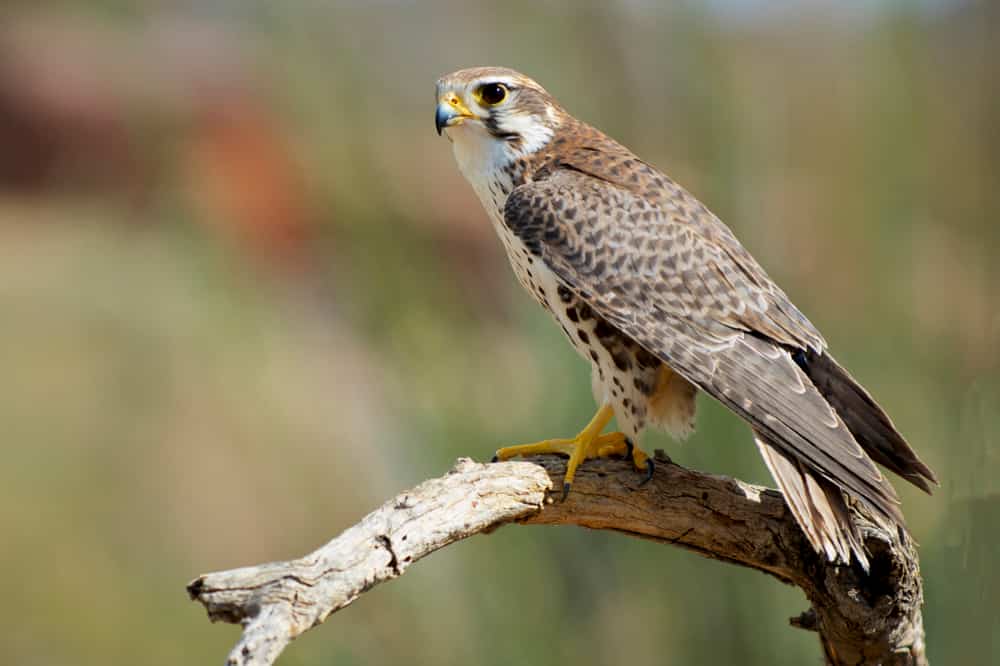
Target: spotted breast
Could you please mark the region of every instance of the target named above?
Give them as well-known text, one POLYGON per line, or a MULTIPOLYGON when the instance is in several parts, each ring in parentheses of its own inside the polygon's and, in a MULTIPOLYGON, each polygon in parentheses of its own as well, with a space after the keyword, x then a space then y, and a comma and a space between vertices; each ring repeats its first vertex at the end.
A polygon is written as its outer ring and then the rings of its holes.
POLYGON ((613 407, 620 430, 635 443, 649 422, 678 438, 686 438, 694 429, 696 388, 629 337, 600 317, 570 290, 560 284, 555 274, 540 261, 536 261, 527 247, 504 221, 504 206, 511 190, 531 180, 541 166, 538 162, 520 159, 471 182, 503 245, 517 280, 554 318, 576 351, 592 365, 592 392, 598 404, 609 403, 613 407))

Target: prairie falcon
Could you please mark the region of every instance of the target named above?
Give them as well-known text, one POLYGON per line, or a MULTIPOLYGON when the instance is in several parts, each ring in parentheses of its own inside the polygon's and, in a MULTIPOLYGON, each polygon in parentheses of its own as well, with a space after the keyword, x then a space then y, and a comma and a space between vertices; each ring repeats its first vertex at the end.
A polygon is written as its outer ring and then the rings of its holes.
POLYGON ((875 463, 881 464, 929 493, 936 479, 868 393, 829 354, 823 337, 718 218, 683 188, 617 142, 570 115, 535 81, 510 69, 490 67, 459 70, 437 81, 436 129, 450 138, 459 169, 475 190, 505 248, 519 283, 555 318, 576 350, 592 364, 592 390, 600 409, 577 437, 499 449, 498 459, 547 451, 569 454, 564 491, 568 491, 579 463, 588 458, 615 454, 630 456, 636 468, 652 474, 652 462, 634 443, 647 425, 657 426, 680 438, 693 431, 696 390, 707 392, 750 424, 759 451, 813 548, 831 560, 849 563, 852 553, 867 571, 868 561, 857 526, 851 520, 844 494, 865 503, 881 521, 903 526, 897 494, 875 463), (621 432, 601 434, 613 416, 621 432))

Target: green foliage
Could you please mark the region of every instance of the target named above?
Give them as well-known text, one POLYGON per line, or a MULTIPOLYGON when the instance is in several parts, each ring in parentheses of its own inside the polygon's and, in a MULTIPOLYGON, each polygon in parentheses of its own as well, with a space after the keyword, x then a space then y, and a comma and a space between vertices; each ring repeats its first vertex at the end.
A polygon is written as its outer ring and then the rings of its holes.
MULTIPOLYGON (((445 469, 461 454, 487 460, 497 446, 574 433, 593 410, 587 370, 543 313, 518 291, 486 219, 431 126, 433 80, 443 72, 474 64, 507 64, 534 75, 573 112, 610 131, 693 190, 729 224, 825 334, 837 356, 870 388, 945 483, 932 499, 898 482, 911 529, 922 546, 929 653, 934 663, 988 664, 1000 661, 1000 532, 1000 379, 996 350, 1000 286, 996 133, 1000 52, 988 4, 939 7, 926 15, 897 10, 843 17, 643 9, 638 2, 572 13, 560 3, 428 5, 422 3, 227 5, 210 22, 228 36, 217 49, 237 44, 246 90, 235 99, 262 112, 299 178, 306 242, 275 263, 249 245, 236 229, 243 219, 203 190, 216 172, 195 169, 220 153, 198 151, 206 92, 176 86, 201 70, 160 62, 152 37, 163 17, 139 21, 119 3, 61 2, 46 19, 82 28, 91 21, 122 37, 118 54, 159 92, 124 92, 123 115, 140 136, 139 163, 149 165, 140 199, 104 184, 0 194, 0 415, 5 443, 0 475, 0 562, 7 574, 0 625, 14 630, 0 641, 0 662, 14 664, 213 663, 228 650, 237 629, 210 625, 182 588, 197 573, 300 555, 351 524, 387 497, 445 469)), ((435 554, 394 584, 374 591, 289 648, 282 664, 583 664, 812 663, 820 659, 816 638, 786 625, 808 605, 799 592, 761 576, 661 546, 598 532, 509 527, 435 554)), ((686 465, 769 484, 746 428, 722 408, 703 399, 697 433, 683 446, 652 433, 646 443, 686 465)))

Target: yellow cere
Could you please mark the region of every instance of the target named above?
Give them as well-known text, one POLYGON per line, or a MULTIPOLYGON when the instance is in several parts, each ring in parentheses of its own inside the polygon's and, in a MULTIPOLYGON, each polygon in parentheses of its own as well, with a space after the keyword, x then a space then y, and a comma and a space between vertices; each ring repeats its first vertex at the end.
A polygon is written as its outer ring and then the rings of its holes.
POLYGON ((453 92, 450 92, 443 97, 442 101, 450 106, 459 114, 463 117, 473 117, 472 113, 457 94, 453 92))

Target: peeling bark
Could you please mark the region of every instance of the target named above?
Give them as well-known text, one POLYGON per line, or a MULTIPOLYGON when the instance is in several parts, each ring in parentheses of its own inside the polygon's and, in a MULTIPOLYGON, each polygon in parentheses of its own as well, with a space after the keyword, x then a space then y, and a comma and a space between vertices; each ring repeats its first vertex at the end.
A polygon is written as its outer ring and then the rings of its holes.
POLYGON ((552 456, 539 456, 526 461, 480 464, 462 458, 447 475, 428 481, 394 498, 318 550, 300 559, 202 575, 188 585, 189 595, 204 605, 211 620, 243 624, 243 634, 226 661, 233 665, 272 664, 291 640, 318 624, 375 585, 402 575, 413 562, 451 543, 508 523, 570 525, 611 530, 684 548, 711 558, 756 569, 803 590, 813 607, 789 621, 793 626, 818 632, 828 665, 865 664, 924 666, 926 662, 922 616, 922 587, 915 544, 903 529, 890 534, 853 508, 871 557, 871 573, 867 575, 857 566, 833 565, 812 550, 778 492, 725 477, 690 471, 661 458, 653 480, 643 486, 629 464, 613 460, 589 461, 579 469, 572 491, 563 503, 552 490, 561 486, 566 460, 552 456))

